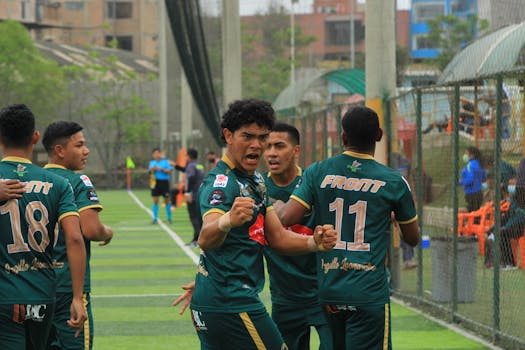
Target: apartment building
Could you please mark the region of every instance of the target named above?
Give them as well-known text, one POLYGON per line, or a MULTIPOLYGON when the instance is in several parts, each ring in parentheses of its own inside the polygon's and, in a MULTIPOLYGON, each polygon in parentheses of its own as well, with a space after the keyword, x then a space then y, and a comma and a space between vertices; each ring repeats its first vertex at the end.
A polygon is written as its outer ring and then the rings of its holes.
POLYGON ((155 59, 158 55, 158 20, 157 5, 159 0, 64 0, 60 1, 46 0, 0 0, 0 20, 10 19, 22 22, 30 31, 33 37, 38 40, 45 40, 63 44, 71 44, 104 46, 115 40, 117 47, 126 50, 155 59))

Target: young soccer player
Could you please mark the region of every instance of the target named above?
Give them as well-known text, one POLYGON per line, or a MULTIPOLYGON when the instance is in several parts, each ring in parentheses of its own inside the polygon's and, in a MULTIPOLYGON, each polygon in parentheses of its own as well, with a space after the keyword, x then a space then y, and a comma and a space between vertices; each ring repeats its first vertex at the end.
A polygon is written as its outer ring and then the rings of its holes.
MULTIPOLYGON (((265 247, 264 253, 269 274, 272 305, 272 318, 276 323, 287 345, 290 350, 305 350, 310 349, 310 331, 312 326, 316 328, 320 341, 319 349, 332 350, 332 344, 330 331, 324 311, 320 305, 318 299, 316 253, 292 256, 281 255, 270 248, 265 247)), ((270 134, 264 154, 266 164, 269 171, 265 177, 268 195, 271 203, 280 200, 286 202, 293 191, 302 182, 302 170, 296 163, 301 151, 299 131, 293 126, 285 123, 276 123, 270 134)), ((305 216, 298 224, 286 228, 297 233, 308 236, 313 234, 313 214, 305 216)))
POLYGON ((325 305, 332 334, 334 349, 368 350, 391 349, 390 299, 385 260, 390 241, 391 213, 395 213, 404 241, 415 247, 420 237, 415 208, 408 183, 398 172, 374 161, 375 145, 382 137, 377 114, 367 107, 356 107, 346 112, 342 120, 342 140, 345 147, 344 153, 312 165, 304 172, 302 184, 296 189, 285 206, 276 209, 284 225, 290 225, 300 221, 309 210, 315 207, 315 222, 333 223, 338 235, 338 242, 332 251, 318 253, 319 280, 319 294, 321 304, 325 305))
MULTIPOLYGON (((203 224, 198 241, 202 251, 190 306, 195 327, 203 349, 286 349, 285 344, 277 327, 268 314, 258 295, 264 283, 263 249, 266 244, 282 253, 297 254, 331 249, 335 240, 335 232, 330 225, 316 227, 312 236, 298 235, 283 228, 269 202, 264 179, 257 169, 271 129, 275 119, 274 112, 270 104, 261 100, 248 99, 233 102, 223 117, 221 125, 227 149, 225 156, 206 177, 200 190, 200 205, 203 216, 203 224)), ((183 300, 187 301, 192 292, 193 284, 189 284, 187 293, 177 300, 175 304, 183 300)))
POLYGON ((45 349, 55 305, 55 279, 53 255, 53 243, 56 238, 55 228, 59 222, 63 228, 71 274, 73 295, 71 299, 70 314, 67 324, 79 331, 83 326, 86 319, 82 298, 86 254, 81 235, 77 210, 70 185, 66 180, 36 166, 30 162, 34 145, 38 142, 39 134, 35 129, 35 117, 26 105, 12 105, 0 110, 0 147, 4 157, 0 163, 0 178, 5 179, 15 179, 25 183, 25 193, 20 197, 0 203, 0 225, 1 229, 0 242, 0 296, 0 349, 10 350, 31 349, 45 349))
POLYGON ((42 142, 48 154, 48 163, 44 168, 68 180, 73 189, 75 201, 78 209, 86 253, 86 272, 84 281, 83 300, 89 320, 78 335, 66 326, 69 305, 72 297, 72 286, 66 252, 66 247, 62 234, 58 239, 55 246, 55 270, 57 277, 56 307, 53 319, 53 324, 48 343, 48 349, 81 350, 92 349, 93 339, 93 319, 91 310, 90 291, 90 263, 91 241, 99 241, 102 246, 109 243, 114 235, 111 228, 101 223, 99 213, 102 209, 98 196, 92 183, 88 176, 76 172, 84 169, 88 158, 89 152, 83 132, 83 127, 74 122, 66 121, 58 121, 49 125, 44 132, 42 142))

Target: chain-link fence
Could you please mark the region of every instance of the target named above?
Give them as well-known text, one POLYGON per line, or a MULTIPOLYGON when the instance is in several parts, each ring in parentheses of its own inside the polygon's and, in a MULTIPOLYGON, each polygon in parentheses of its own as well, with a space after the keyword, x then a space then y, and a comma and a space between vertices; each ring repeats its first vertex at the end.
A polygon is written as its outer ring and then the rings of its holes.
MULTIPOLYGON (((466 84, 445 85, 416 89, 385 102, 384 128, 388 139, 389 165, 406 176, 411 185, 416 203, 423 240, 416 248, 412 264, 403 263, 403 253, 411 254, 400 247, 400 241, 394 230, 391 254, 394 295, 442 319, 458 323, 507 349, 525 349, 525 338, 522 331, 525 320, 525 199, 525 159, 521 170, 519 164, 525 157, 525 140, 523 133, 525 122, 525 95, 520 72, 466 84), (474 186, 466 180, 474 166, 473 158, 480 167, 475 176, 481 176, 474 186)), ((301 165, 306 166, 342 151, 340 119, 350 105, 337 105, 320 111, 304 113, 302 117, 288 120, 300 130, 303 140, 301 165)))

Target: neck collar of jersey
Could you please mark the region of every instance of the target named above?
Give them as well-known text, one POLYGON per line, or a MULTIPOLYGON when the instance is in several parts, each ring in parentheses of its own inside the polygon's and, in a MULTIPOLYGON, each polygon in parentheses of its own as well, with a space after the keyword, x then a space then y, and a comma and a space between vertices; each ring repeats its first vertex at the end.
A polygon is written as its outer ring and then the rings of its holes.
POLYGON ((20 157, 12 156, 7 156, 3 158, 2 161, 10 161, 14 162, 27 163, 32 164, 32 162, 28 159, 20 157))
POLYGON ((344 151, 343 154, 354 157, 358 158, 367 159, 374 159, 374 157, 368 154, 355 152, 351 151, 344 151))
POLYGON ((234 163, 231 161, 229 157, 226 154, 222 156, 221 160, 227 164, 227 165, 230 169, 234 169, 235 167, 234 163))
MULTIPOLYGON (((297 172, 296 177, 298 176, 302 176, 302 168, 300 166, 296 165, 295 165, 297 169, 297 172)), ((270 172, 268 172, 267 176, 270 177, 272 176, 272 173, 270 172)))
POLYGON ((52 163, 49 163, 44 166, 45 169, 52 168, 57 168, 67 170, 67 168, 61 165, 52 163))

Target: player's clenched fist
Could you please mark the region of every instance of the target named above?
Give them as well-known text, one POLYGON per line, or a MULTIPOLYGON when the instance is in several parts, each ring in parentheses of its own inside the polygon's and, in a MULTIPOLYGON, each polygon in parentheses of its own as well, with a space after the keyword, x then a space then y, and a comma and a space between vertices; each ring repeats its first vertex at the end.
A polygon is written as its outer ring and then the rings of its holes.
POLYGON ((254 199, 247 197, 236 197, 230 210, 230 220, 232 227, 237 227, 242 225, 247 222, 248 222, 252 219, 254 212, 254 206, 255 202, 254 199))
POLYGON ((314 239, 316 244, 319 251, 324 251, 331 250, 335 245, 337 241, 337 233, 334 228, 332 224, 327 224, 323 225, 319 225, 315 227, 314 234, 314 239))
POLYGON ((251 198, 247 197, 236 197, 232 205, 231 209, 219 218, 218 223, 218 227, 220 231, 227 233, 231 228, 240 226, 247 222, 249 222, 253 217, 255 201, 251 198))

